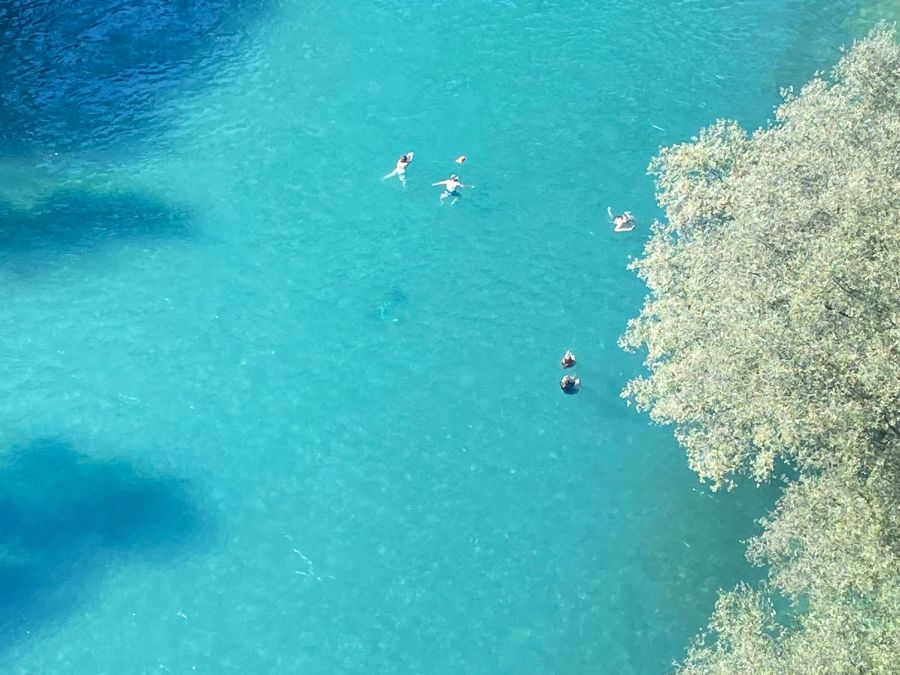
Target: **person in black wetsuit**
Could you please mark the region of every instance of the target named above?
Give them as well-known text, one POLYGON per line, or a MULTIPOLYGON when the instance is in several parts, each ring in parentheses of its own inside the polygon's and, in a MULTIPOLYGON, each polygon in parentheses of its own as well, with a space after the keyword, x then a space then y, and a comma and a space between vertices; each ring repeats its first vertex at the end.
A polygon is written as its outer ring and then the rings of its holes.
POLYGON ((574 376, 565 375, 560 382, 560 389, 566 394, 574 394, 578 392, 580 388, 580 379, 574 376))

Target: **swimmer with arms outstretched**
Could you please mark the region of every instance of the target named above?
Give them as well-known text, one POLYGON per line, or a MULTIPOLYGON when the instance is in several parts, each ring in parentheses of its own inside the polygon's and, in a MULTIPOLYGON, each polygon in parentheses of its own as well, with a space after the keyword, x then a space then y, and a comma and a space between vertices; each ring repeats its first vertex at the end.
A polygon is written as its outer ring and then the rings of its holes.
POLYGON ((622 212, 624 213, 616 217, 613 213, 611 207, 608 206, 608 214, 611 221, 615 224, 614 231, 617 232, 626 232, 634 229, 636 223, 635 222, 632 214, 628 211, 622 212))
POLYGON ((399 158, 393 171, 383 177, 382 180, 385 180, 394 176, 398 176, 399 180, 405 190, 407 186, 406 170, 409 164, 413 161, 414 153, 411 151, 406 153, 399 158))
POLYGON ((456 174, 452 174, 449 178, 443 181, 439 181, 432 184, 432 186, 444 186, 444 190, 440 197, 440 203, 443 205, 445 199, 449 197, 453 197, 451 204, 451 206, 455 204, 462 195, 458 192, 459 188, 474 188, 474 185, 466 185, 461 182, 456 174))

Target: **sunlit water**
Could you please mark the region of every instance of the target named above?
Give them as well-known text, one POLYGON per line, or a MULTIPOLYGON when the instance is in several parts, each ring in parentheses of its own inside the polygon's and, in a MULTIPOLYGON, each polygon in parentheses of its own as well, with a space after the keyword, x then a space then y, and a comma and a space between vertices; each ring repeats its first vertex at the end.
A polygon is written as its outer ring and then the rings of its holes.
POLYGON ((712 495, 698 487, 668 429, 652 428, 617 397, 626 380, 640 372, 640 357, 621 353, 615 343, 645 292, 625 266, 639 252, 656 211, 646 164, 660 146, 686 139, 720 115, 764 124, 781 85, 798 84, 836 59, 856 3, 768 0, 737 2, 442 2, 298 3, 172 2, 69 3, 8 3, 1 9, 0 336, 3 465, 0 471, 0 670, 11 673, 663 673, 708 616, 717 589, 754 576, 741 553, 773 493, 748 490, 712 495), (566 347, 575 350, 584 391, 570 398, 559 393, 559 359, 566 347), (455 171, 475 186, 454 206, 439 207, 437 182, 455 171), (605 218, 606 206, 634 211, 642 225, 629 235, 614 235, 605 218), (407 189, 380 179, 406 149, 416 151, 407 189))

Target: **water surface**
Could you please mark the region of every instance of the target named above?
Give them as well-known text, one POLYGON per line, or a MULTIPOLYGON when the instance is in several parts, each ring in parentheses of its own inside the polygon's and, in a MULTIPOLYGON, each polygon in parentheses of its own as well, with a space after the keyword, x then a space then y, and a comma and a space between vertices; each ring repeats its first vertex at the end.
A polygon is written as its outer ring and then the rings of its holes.
POLYGON ((617 396, 641 359, 618 351, 616 340, 639 307, 644 290, 624 266, 639 252, 656 209, 645 165, 661 145, 682 141, 721 115, 763 124, 782 85, 798 84, 836 59, 854 3, 771 0, 752 2, 369 2, 364 8, 326 3, 9 3, 0 13, 3 40, 0 185, 0 335, 3 465, 0 482, 0 668, 9 673, 663 673, 708 617, 717 589, 753 575, 741 553, 772 493, 711 494, 699 488, 669 430, 651 427, 617 396), (433 183, 455 170, 476 187, 454 207, 440 207, 433 183), (575 398, 559 394, 559 356, 573 348, 585 389, 575 398), (628 235, 612 234, 606 206, 634 211, 643 226, 628 235), (406 150, 416 151, 407 189, 380 179, 406 150))

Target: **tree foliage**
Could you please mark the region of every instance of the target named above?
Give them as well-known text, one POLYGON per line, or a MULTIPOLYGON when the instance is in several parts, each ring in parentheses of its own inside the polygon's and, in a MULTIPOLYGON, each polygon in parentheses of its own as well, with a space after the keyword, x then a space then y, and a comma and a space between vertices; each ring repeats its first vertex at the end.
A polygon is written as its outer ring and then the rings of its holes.
POLYGON ((719 121, 687 143, 663 149, 650 165, 667 221, 655 224, 643 257, 632 265, 651 291, 638 317, 630 322, 621 343, 627 349, 646 349, 648 375, 631 381, 623 394, 658 422, 672 424, 693 470, 717 489, 744 473, 758 482, 771 478, 779 461, 791 465, 796 475, 748 551, 749 559, 770 569, 768 582, 756 590, 743 586, 720 597, 707 634, 696 641, 682 667, 684 672, 890 672, 900 669, 900 552, 897 511, 900 481, 900 52, 893 30, 881 25, 843 57, 827 79, 817 76, 796 95, 788 91, 770 126, 747 135, 735 122, 719 121), (790 601, 787 619, 774 611, 781 598, 790 601))
POLYGON ((632 264, 652 292, 638 317, 630 322, 622 343, 627 348, 646 347, 649 377, 633 380, 624 392, 658 422, 673 423, 695 471, 718 486, 737 473, 748 472, 759 481, 769 477, 779 456, 805 469, 843 465, 849 460, 872 461, 900 437, 900 273, 900 54, 889 31, 882 28, 857 46, 835 67, 833 84, 817 78, 777 108, 775 124, 748 137, 734 122, 718 122, 689 143, 666 148, 649 168, 658 180, 658 197, 668 221, 656 224, 643 258, 632 264))
POLYGON ((900 578, 896 545, 896 501, 888 502, 877 495, 868 483, 854 476, 837 475, 802 479, 788 487, 774 514, 765 520, 765 532, 750 543, 749 558, 756 563, 770 565, 769 581, 758 590, 743 586, 720 596, 707 633, 695 641, 681 670, 688 675, 707 673, 896 673, 900 651, 900 578), (794 600, 785 623, 776 620, 773 598, 794 600))

